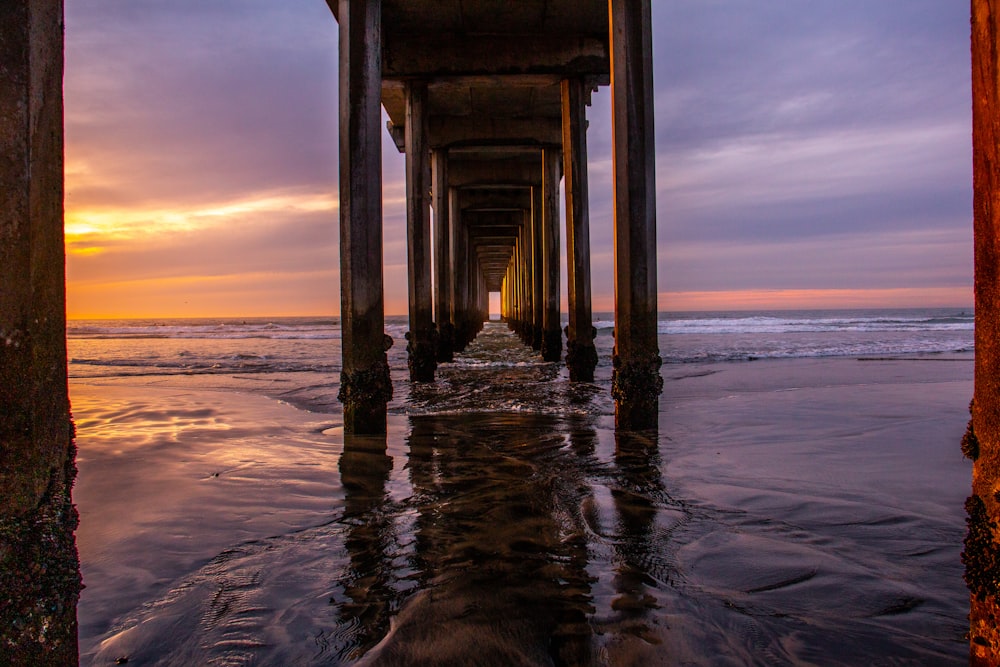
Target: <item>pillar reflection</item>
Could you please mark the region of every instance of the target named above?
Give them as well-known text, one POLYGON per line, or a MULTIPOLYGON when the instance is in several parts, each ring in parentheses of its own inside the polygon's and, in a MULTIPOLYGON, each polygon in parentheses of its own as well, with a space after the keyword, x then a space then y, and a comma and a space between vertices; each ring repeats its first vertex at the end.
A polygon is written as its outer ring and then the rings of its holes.
POLYGON ((653 536, 658 511, 657 500, 665 494, 661 479, 657 432, 653 430, 639 431, 618 431, 615 435, 615 461, 620 484, 611 492, 618 521, 619 537, 616 548, 620 562, 614 580, 617 596, 612 603, 613 609, 625 620, 641 622, 658 604, 653 592, 656 587, 656 581, 648 570, 650 563, 655 562, 656 547, 653 536))
POLYGON ((386 436, 353 436, 345 433, 345 445, 339 466, 345 497, 343 521, 346 525, 345 545, 350 562, 341 582, 347 599, 339 608, 339 615, 345 624, 357 623, 355 659, 373 646, 387 633, 397 594, 392 585, 391 551, 395 540, 392 516, 385 509, 387 498, 386 486, 392 469, 392 458, 386 454, 386 436))
POLYGON ((566 523, 567 507, 576 501, 577 485, 571 483, 573 454, 566 450, 554 417, 540 415, 463 415, 412 416, 408 466, 417 512, 413 563, 420 589, 403 604, 388 636, 360 664, 394 665, 413 664, 432 657, 435 665, 465 665, 473 655, 479 664, 592 664, 593 654, 588 616, 592 611, 584 532, 566 523))

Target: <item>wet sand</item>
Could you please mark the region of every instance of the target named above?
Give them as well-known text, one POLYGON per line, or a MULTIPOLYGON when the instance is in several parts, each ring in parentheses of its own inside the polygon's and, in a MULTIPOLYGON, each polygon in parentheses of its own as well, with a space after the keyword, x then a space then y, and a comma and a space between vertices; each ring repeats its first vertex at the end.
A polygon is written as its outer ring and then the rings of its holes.
POLYGON ((76 499, 82 519, 78 537, 85 583, 80 605, 82 664, 111 664, 121 656, 133 664, 460 664, 759 665, 963 664, 966 599, 959 560, 970 471, 958 448, 972 391, 972 359, 932 356, 907 360, 808 359, 666 366, 659 434, 615 435, 611 414, 533 412, 391 415, 387 439, 345 441, 336 415, 313 414, 259 395, 129 382, 74 381, 71 388, 80 452, 76 499))

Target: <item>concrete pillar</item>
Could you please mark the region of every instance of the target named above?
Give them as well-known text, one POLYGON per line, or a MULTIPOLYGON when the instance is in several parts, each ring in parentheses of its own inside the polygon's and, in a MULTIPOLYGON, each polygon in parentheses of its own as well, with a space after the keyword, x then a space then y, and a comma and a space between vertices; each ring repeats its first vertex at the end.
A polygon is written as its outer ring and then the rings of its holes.
POLYGON ((517 249, 516 244, 512 248, 511 257, 506 270, 503 282, 502 295, 501 301, 502 301, 504 308, 503 318, 507 325, 508 329, 515 331, 516 315, 516 304, 514 299, 516 280, 514 276, 514 268, 516 264, 517 249))
POLYGON ((533 349, 540 351, 542 347, 542 339, 544 312, 544 272, 543 257, 544 245, 543 232, 544 210, 544 197, 543 188, 540 184, 532 188, 531 241, 531 265, 532 280, 530 290, 532 300, 531 337, 531 345, 533 349))
POLYGON ((512 247, 512 254, 511 263, 508 265, 502 285, 502 301, 504 309, 502 316, 509 328, 511 327, 515 305, 512 298, 513 272, 513 256, 515 251, 512 247))
POLYGON ((435 245, 435 274, 436 279, 435 310, 438 332, 437 361, 442 362, 449 362, 453 360, 454 341, 454 326, 452 318, 453 282, 452 278, 451 229, 449 212, 448 177, 448 156, 447 149, 438 149, 432 152, 432 203, 434 211, 435 245))
POLYGON ((81 585, 74 535, 78 517, 70 496, 76 470, 68 395, 65 336, 65 258, 63 228, 63 5, 61 0, 9 0, 0 4, 0 664, 35 665, 77 665, 76 607, 81 585))
POLYGON ((657 341, 657 295, 656 230, 651 25, 650 0, 609 0, 610 18, 612 111, 614 152, 613 167, 615 190, 614 222, 615 234, 615 344, 612 391, 616 404, 616 426, 626 429, 652 428, 657 425, 658 396, 662 390, 661 365, 657 341))
POLYGON ((453 188, 452 193, 450 211, 450 217, 452 228, 453 288, 453 320, 455 324, 455 338, 454 349, 459 352, 463 351, 472 338, 469 323, 470 268, 469 264, 468 237, 464 216, 460 206, 460 195, 458 189, 453 188))
POLYGON ((473 313, 473 330, 477 333, 482 330, 484 320, 486 319, 483 315, 484 310, 483 303, 485 291, 484 290, 484 284, 478 259, 473 251, 474 276, 473 287, 473 302, 474 306, 473 313))
POLYGON ((521 232, 519 229, 518 236, 515 242, 511 263, 509 270, 511 309, 512 314, 509 326, 514 333, 519 333, 521 303, 520 296, 521 232))
POLYGON ((515 241, 510 262, 504 284, 506 297, 507 309, 507 316, 506 318, 508 326, 511 330, 516 330, 517 307, 516 294, 516 285, 517 245, 515 241))
POLYGON ((426 110, 428 94, 426 82, 413 81, 406 83, 406 121, 404 129, 406 165, 409 327, 407 338, 408 363, 411 382, 433 382, 437 363, 437 332, 433 320, 430 227, 430 201, 428 196, 431 184, 430 152, 427 146, 427 121, 426 110))
POLYGON ((996 170, 1000 162, 1000 55, 1000 0, 972 0, 972 69, 975 270, 975 386, 970 429, 963 444, 963 451, 973 459, 972 494, 966 502, 968 532, 962 557, 965 567, 965 579, 971 594, 970 633, 971 665, 1000 665, 1000 544, 997 527, 1000 522, 1000 337, 1000 173, 996 170))
POLYGON ((532 223, 531 222, 533 213, 529 211, 524 211, 523 224, 520 232, 519 241, 520 252, 519 283, 521 306, 521 312, 519 332, 522 342, 531 347, 533 340, 532 320, 533 316, 533 301, 530 296, 533 283, 531 268, 532 223))
MULTIPOLYGON (((489 293, 488 284, 484 273, 480 273, 480 312, 481 316, 479 319, 477 330, 482 331, 485 323, 489 320, 489 293)), ((480 271, 482 271, 483 267, 480 267, 480 271)))
POLYGON ((384 310, 382 264, 381 156, 381 0, 339 0, 340 227, 342 351, 343 360, 339 398, 344 404, 344 426, 347 433, 382 433, 386 427, 386 405, 393 394, 386 353, 392 341, 384 334, 384 310))
POLYGON ((509 265, 501 282, 500 297, 500 317, 501 321, 506 322, 508 321, 508 317, 507 286, 507 275, 509 272, 509 265))
POLYGON ((514 288, 515 314, 516 320, 514 330, 524 343, 524 321, 525 305, 524 286, 525 264, 524 255, 525 233, 525 227, 523 223, 518 233, 518 237, 515 249, 515 265, 513 269, 513 273, 515 284, 514 288))
POLYGON ((566 208, 568 307, 567 348, 566 362, 571 381, 593 382, 598 357, 594 343, 594 330, 592 320, 589 229, 589 201, 587 167, 586 114, 586 99, 583 81, 575 78, 562 80, 563 149, 566 208))
POLYGON ((543 196, 542 219, 542 278, 543 282, 542 343, 542 356, 545 361, 556 362, 560 360, 562 351, 562 337, 560 311, 560 275, 559 208, 558 201, 561 176, 562 159, 559 149, 550 147, 543 150, 543 177, 542 190, 543 196))

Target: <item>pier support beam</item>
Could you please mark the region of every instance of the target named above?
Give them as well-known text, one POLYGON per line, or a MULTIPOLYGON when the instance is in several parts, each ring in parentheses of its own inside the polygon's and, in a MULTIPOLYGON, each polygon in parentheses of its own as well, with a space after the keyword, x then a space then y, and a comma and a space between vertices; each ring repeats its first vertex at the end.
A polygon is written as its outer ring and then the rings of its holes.
POLYGON ((61 0, 11 0, 0 4, 0 326, 0 664, 35 665, 77 665, 76 608, 81 584, 74 535, 78 516, 70 498, 76 472, 68 394, 65 335, 65 257, 63 227, 63 4, 61 0))
POLYGON ((411 381, 432 382, 436 368, 436 345, 437 333, 433 320, 430 229, 430 202, 428 197, 431 184, 430 152, 427 146, 427 118, 426 111, 428 94, 426 82, 413 81, 406 83, 406 122, 404 130, 405 138, 407 211, 409 331, 407 335, 408 363, 411 381))
POLYGON ((1000 315, 1000 171, 1000 64, 1000 0, 972 0, 972 72, 973 128, 975 276, 975 383, 972 419, 963 449, 974 461, 972 477, 972 494, 966 502, 968 532, 962 557, 965 567, 965 580, 971 593, 970 630, 970 665, 981 666, 1000 664, 1000 494, 1000 315))
POLYGON ((533 345, 534 334, 533 325, 534 309, 532 295, 533 284, 532 259, 533 231, 533 211, 528 210, 523 213, 524 218, 519 240, 519 287, 521 304, 519 333, 522 341, 529 346, 533 345))
POLYGON ((616 426, 627 429, 651 428, 657 425, 658 396, 663 389, 657 340, 657 296, 656 231, 651 23, 650 0, 609 0, 610 18, 612 111, 614 152, 613 163, 615 190, 614 222, 615 236, 615 328, 616 334, 612 391, 616 404, 616 426))
POLYGON ((432 204, 434 212, 435 262, 435 314, 438 332, 437 362, 453 362, 454 342, 454 325, 452 319, 453 282, 452 273, 450 207, 448 179, 448 150, 443 148, 432 151, 432 204))
POLYGON ((344 432, 360 434, 386 432, 386 405, 393 394, 386 353, 392 341, 384 334, 384 308, 382 262, 381 140, 381 0, 339 0, 339 31, 340 228, 342 352, 343 360, 339 398, 344 404, 344 432))
POLYGON ((566 208, 568 307, 567 352, 566 361, 571 381, 592 382, 598 358, 594 343, 594 330, 592 320, 589 229, 589 204, 587 162, 586 122, 584 84, 579 78, 562 80, 563 149, 566 208))
POLYGON ((454 350, 461 353, 473 338, 470 321, 471 270, 468 243, 468 234, 465 218, 460 205, 460 190, 452 188, 450 215, 452 232, 453 286, 453 319, 455 326, 454 350))
POLYGON ((544 304, 544 241, 543 237, 544 213, 544 189, 541 183, 532 188, 531 239, 531 270, 532 278, 530 290, 532 298, 531 339, 530 343, 533 349, 539 352, 542 348, 543 336, 544 304))
POLYGON ((543 174, 542 191, 543 195, 542 218, 542 280, 543 284, 542 337, 542 356, 545 361, 556 362, 560 360, 562 351, 562 335, 560 319, 560 278, 559 209, 558 200, 562 161, 560 151, 555 148, 545 148, 543 152, 543 174))

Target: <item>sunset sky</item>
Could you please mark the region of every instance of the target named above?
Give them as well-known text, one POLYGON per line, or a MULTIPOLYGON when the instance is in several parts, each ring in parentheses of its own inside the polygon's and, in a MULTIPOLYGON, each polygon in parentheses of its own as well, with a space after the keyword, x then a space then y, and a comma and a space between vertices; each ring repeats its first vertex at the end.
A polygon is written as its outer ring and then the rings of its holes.
MULTIPOLYGON (((951 305, 972 304, 971 165, 968 3, 955 0, 826 0, 767 2, 756 0, 653 0, 659 303, 662 310, 951 305)), ((69 316, 81 317, 332 315, 339 311, 336 23, 324 0, 73 0, 66 3, 66 219, 69 316)), ((613 309, 609 93, 602 88, 588 112, 594 310, 613 309)), ((385 135, 383 143, 386 312, 405 315, 406 279, 403 160, 385 135)))

